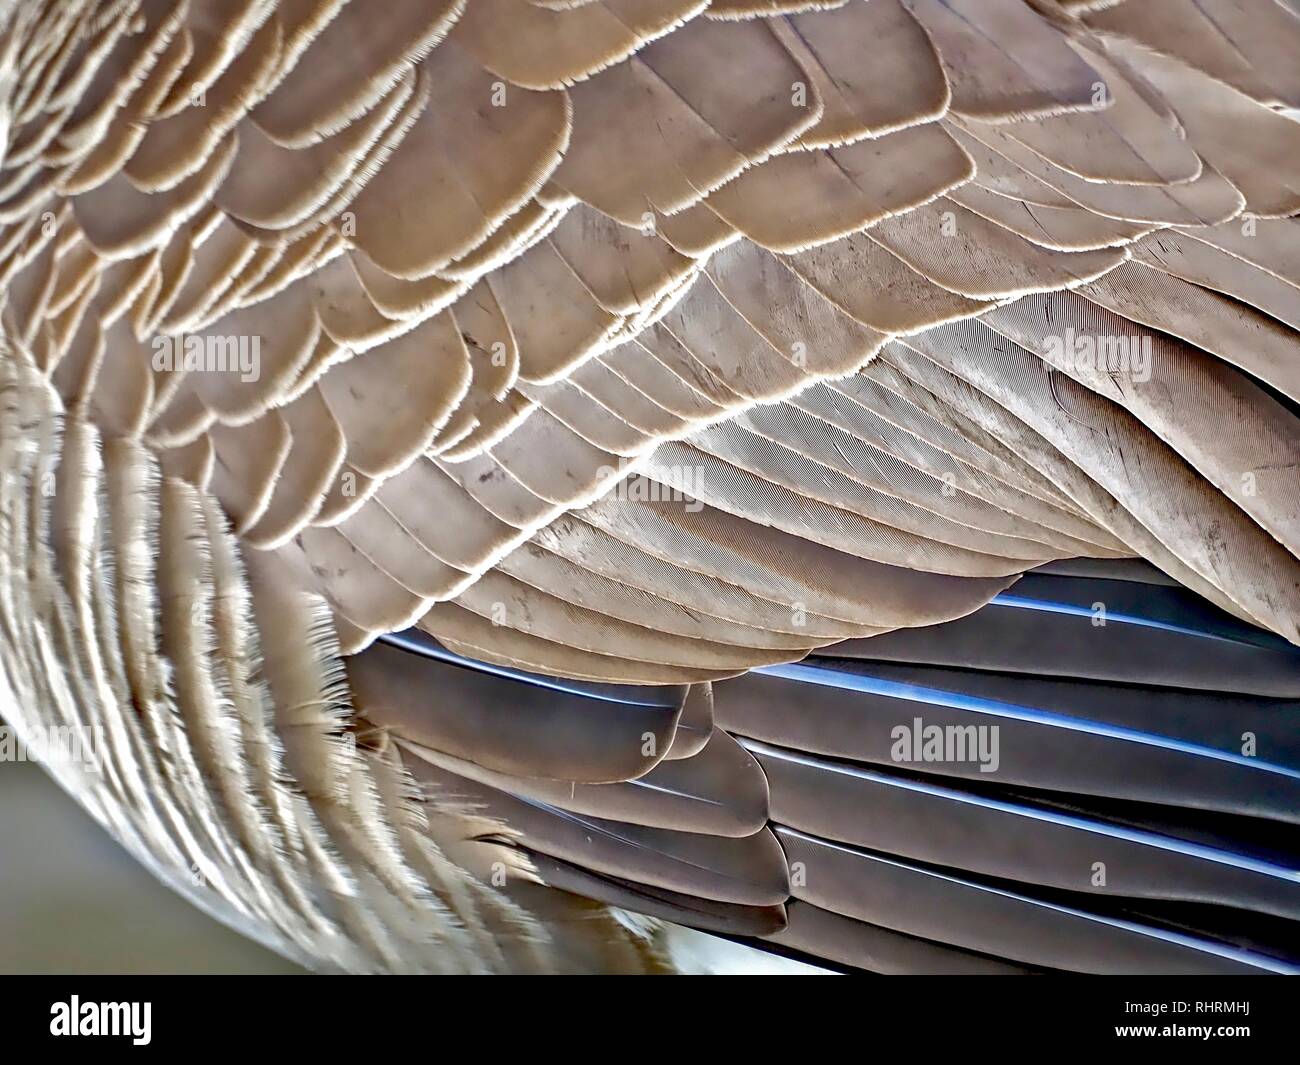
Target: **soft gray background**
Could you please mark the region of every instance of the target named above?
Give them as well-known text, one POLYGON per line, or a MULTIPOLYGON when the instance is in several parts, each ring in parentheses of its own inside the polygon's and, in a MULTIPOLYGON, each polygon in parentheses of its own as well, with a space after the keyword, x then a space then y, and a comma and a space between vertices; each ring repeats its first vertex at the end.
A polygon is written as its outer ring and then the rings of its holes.
POLYGON ((300 973, 297 967, 213 921, 160 883, 124 851, 35 764, 23 762, 0 762, 0 974, 192 973, 300 973))

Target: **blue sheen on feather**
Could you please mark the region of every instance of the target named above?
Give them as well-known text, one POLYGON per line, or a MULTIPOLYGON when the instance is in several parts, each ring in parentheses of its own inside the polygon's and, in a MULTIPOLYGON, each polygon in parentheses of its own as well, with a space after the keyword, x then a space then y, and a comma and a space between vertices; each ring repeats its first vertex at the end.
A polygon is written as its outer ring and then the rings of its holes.
POLYGON ((676 692, 678 688, 671 686, 626 686, 599 684, 586 685, 577 681, 569 681, 468 658, 452 652, 422 633, 409 629, 402 632, 383 635, 380 640, 400 649, 442 662, 505 679, 567 694, 630 706, 660 709, 676 704, 672 699, 635 698, 633 691, 649 696, 659 692, 676 692))
MULTIPOLYGON (((1136 615, 1106 611, 1104 616, 1107 623, 1129 624, 1194 637, 1233 643, 1244 642, 1234 637, 1136 615)), ((1097 614, 1092 608, 1071 603, 1041 600, 1002 593, 991 599, 990 606, 1024 609, 1091 618, 1097 614)), ((1268 644, 1300 656, 1300 650, 1278 638, 1275 644, 1271 639, 1268 644)))
POLYGON ((787 663, 757 667, 754 672, 779 678, 918 703, 936 705, 982 714, 1019 720, 1138 743, 1231 763, 1263 772, 1273 773, 1300 781, 1300 771, 1258 759, 1143 731, 1070 717, 1042 709, 975 696, 802 663, 787 663))
POLYGON ((1112 927, 1120 928, 1155 939, 1177 944, 1280 974, 1300 975, 1300 967, 1269 956, 1165 929, 1138 924, 1121 918, 1092 913, 973 881, 966 880, 913 864, 835 843, 786 827, 787 832, 826 847, 972 889, 985 892, 1112 927))
POLYGON ((746 749, 843 775, 860 777, 905 790, 936 796, 966 804, 1112 837, 1258 873, 1300 885, 1300 871, 1250 856, 1151 832, 997 799, 823 759, 753 740, 742 740, 746 749))

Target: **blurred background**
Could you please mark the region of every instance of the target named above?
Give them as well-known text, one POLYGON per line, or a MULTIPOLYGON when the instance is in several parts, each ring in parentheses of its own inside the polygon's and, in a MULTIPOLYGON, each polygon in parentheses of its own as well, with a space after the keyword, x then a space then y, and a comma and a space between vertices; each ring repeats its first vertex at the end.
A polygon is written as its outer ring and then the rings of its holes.
POLYGON ((299 973, 303 970, 212 920, 156 880, 96 824, 34 763, 0 761, 0 974, 242 973, 247 974, 299 973))

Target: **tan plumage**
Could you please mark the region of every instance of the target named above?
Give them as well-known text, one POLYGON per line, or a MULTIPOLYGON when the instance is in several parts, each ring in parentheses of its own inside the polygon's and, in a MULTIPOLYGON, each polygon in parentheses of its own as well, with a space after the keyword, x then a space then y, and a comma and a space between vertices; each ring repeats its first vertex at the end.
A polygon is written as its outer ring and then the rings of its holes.
MULTIPOLYGON (((839 965, 963 971, 1272 968, 1282 959, 1224 953, 1231 931, 1142 953, 1116 925, 1098 943, 1031 897, 1005 932, 981 876, 1070 891, 1066 840, 1039 826, 1034 861, 963 849, 961 770, 929 769, 937 842, 921 846, 930 808, 894 798, 918 789, 820 692, 806 733, 772 711, 800 712, 790 662, 902 685, 967 684, 1003 706, 1076 697, 1043 677, 1245 694, 1235 713, 1300 694, 1297 668, 1272 634, 1300 645, 1300 494, 1297 490, 1300 156, 1293 11, 1273 1, 1073 4, 1034 0, 403 0, 377 8, 357 0, 20 0, 0 16, 0 264, 5 352, 0 358, 0 686, 19 732, 75 722, 102 728, 109 755, 103 776, 54 765, 63 783, 140 859, 204 907, 294 958, 325 969, 473 971, 670 969, 675 933, 650 934, 622 911, 780 945, 839 965), (972 613, 1000 632, 1020 574, 1047 566, 1018 588, 1188 588, 1218 608, 1202 684, 1163 673, 1194 624, 1156 609, 1146 667, 1058 665, 1053 652, 1005 661, 983 646, 972 613), (1150 364, 1113 368, 1062 354, 1062 336, 1130 338, 1150 364), (867 831, 855 810, 898 801, 908 829, 867 831), (960 873, 940 887, 887 854, 960 873), (894 902, 912 890, 931 900, 921 917, 894 902)), ((994 780, 1007 804, 1112 799, 1295 820, 1241 794, 1290 795, 1300 770, 1281 739, 1258 779, 1138 759, 1131 773, 1206 774, 1206 794, 1132 795, 1119 774, 1024 769, 994 780)), ((1295 887, 1275 872, 1219 878, 1178 860, 1117 891, 1125 899, 1190 899, 1296 918, 1295 887)), ((1130 816, 1153 833, 1183 831, 1142 810, 1130 816)))

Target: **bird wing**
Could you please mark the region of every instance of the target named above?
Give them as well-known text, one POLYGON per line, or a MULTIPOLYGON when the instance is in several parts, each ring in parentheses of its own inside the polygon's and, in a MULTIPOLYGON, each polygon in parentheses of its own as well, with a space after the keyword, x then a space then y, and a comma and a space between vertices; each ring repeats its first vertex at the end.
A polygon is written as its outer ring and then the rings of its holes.
POLYGON ((6 143, 0 171, 0 253, 10 422, 28 435, 5 472, 29 528, 13 528, 9 631, 38 633, 44 659, 11 650, 10 687, 35 726, 97 702, 124 770, 75 789, 172 880, 206 852, 219 903, 308 958, 345 967, 558 965, 653 966, 657 947, 607 924, 623 908, 851 964, 1055 967, 1208 964, 1246 934, 1178 909, 1203 903, 1274 913, 1291 880, 1197 851, 1244 855, 1295 775, 1282 751, 1255 768, 1222 758, 1214 708, 1286 721, 1300 633, 1296 220, 1300 208, 1299 21, 1283 4, 918 0, 402 0, 377 11, 359 0, 119 0, 16 5, 4 36, 6 143), (1026 746, 982 787, 936 768, 885 768, 857 708, 918 700, 955 727, 992 715, 1026 746), (1142 870, 1112 894, 1162 900, 1169 912, 1098 915, 1078 843, 1124 850, 1142 870), (1204 686, 1193 727, 1170 724, 1153 707, 1204 686), (936 892, 915 922, 862 902, 936 892), (862 828, 855 810, 902 809, 891 830, 862 828), (1227 774, 1211 792, 1173 784, 1192 773, 1227 774), (1124 622, 1097 626, 1091 610, 1118 597, 1124 622), (1109 771, 1073 772, 1068 762, 1101 753, 1109 771), (1032 706, 1053 724, 988 708, 1032 706), (808 888, 792 869, 829 870, 808 888), (1257 691, 1242 670, 1277 676, 1257 691), (329 913, 307 905, 323 882, 329 913))

